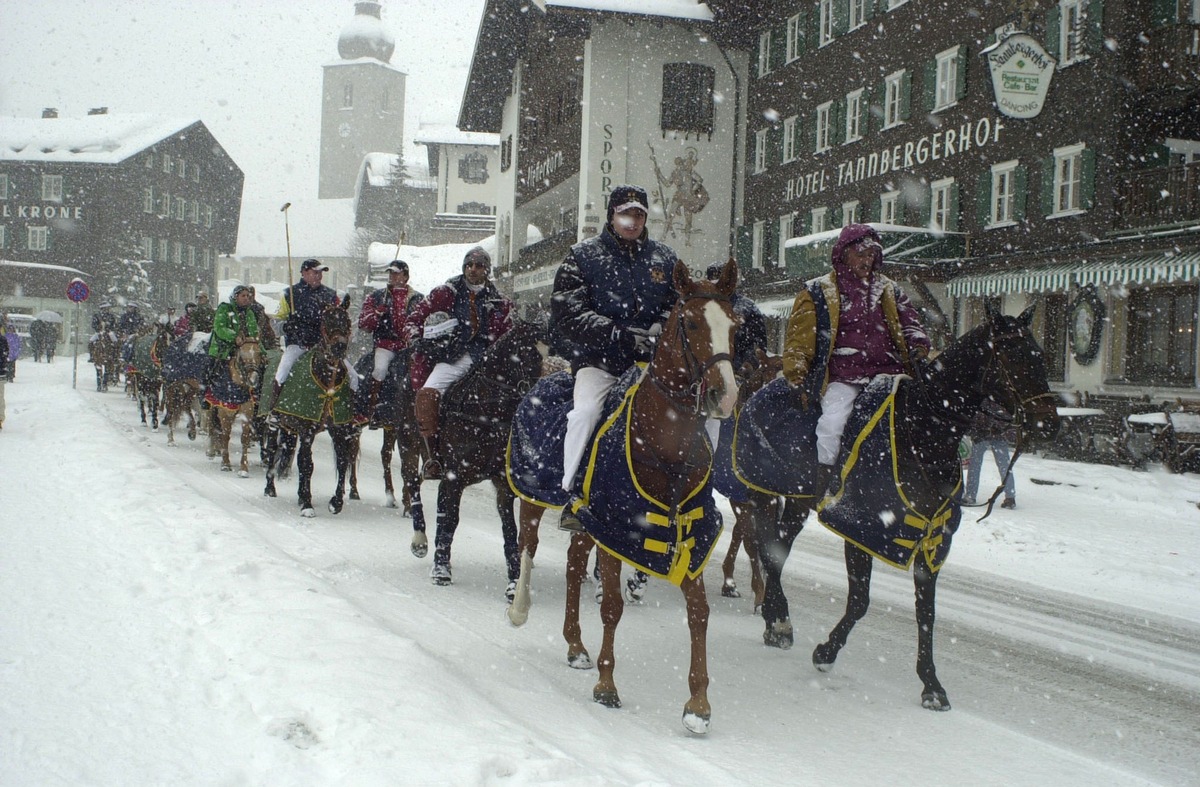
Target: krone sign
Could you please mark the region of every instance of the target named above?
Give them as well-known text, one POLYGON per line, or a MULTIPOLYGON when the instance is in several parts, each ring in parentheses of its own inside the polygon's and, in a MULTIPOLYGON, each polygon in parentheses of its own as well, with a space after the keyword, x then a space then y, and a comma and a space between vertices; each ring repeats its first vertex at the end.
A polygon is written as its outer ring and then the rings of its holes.
POLYGON ((1018 33, 1002 40, 987 52, 996 102, 1000 113, 1014 118, 1025 119, 1036 117, 1043 109, 1057 61, 1045 51, 1037 41, 1026 34, 1018 33))

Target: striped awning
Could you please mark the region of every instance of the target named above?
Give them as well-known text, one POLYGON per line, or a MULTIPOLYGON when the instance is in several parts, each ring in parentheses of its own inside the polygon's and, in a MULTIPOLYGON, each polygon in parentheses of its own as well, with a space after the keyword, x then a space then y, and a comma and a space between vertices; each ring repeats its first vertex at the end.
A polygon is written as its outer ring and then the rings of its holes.
POLYGON ((1113 261, 1095 262, 1082 261, 1070 264, 1012 271, 998 271, 960 276, 947 282, 947 292, 951 297, 992 296, 1016 293, 1037 293, 1069 290, 1071 286, 1182 283, 1200 279, 1200 251, 1184 254, 1146 256, 1113 261))

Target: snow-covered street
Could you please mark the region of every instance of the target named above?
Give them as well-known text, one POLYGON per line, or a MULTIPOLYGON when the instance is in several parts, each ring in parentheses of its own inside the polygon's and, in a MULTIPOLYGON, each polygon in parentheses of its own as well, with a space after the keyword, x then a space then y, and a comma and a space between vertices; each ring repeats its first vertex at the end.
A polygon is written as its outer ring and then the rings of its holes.
MULTIPOLYGON (((501 539, 490 488, 469 489, 455 545, 453 586, 433 587, 424 561, 409 554, 410 521, 384 506, 377 431, 364 433, 358 500, 334 517, 319 503, 316 519, 300 519, 290 479, 268 500, 256 460, 248 480, 219 472, 199 441, 168 448, 165 434, 142 427, 133 402, 120 392, 95 393, 91 366, 80 360, 75 390, 69 355, 50 365, 22 361, 7 391, 7 416, 0 437, 0 481, 3 485, 0 564, 0 784, 569 785, 956 784, 1037 785, 1196 784, 1200 759, 1200 478, 1025 457, 1016 467, 1018 507, 978 523, 966 514, 938 589, 937 664, 954 709, 941 715, 920 708, 910 576, 878 566, 873 604, 831 674, 814 671, 809 654, 841 614, 845 592, 841 541, 810 521, 787 565, 787 586, 797 640, 790 652, 766 648, 749 600, 721 598, 719 558, 705 572, 713 610, 708 634, 714 730, 706 739, 688 736, 679 721, 687 690, 687 633, 680 593, 666 583, 652 583, 643 606, 627 606, 617 637, 616 678, 625 707, 609 711, 590 700, 595 674, 567 668, 561 630, 565 539, 550 523, 542 530, 530 623, 514 629, 504 615, 501 539)), ((314 498, 326 500, 332 489, 332 453, 325 437, 318 439, 314 498)), ((597 654, 601 637, 598 606, 584 602, 584 642, 597 654)), ((981 489, 990 492, 997 476, 988 459, 981 489)), ((737 579, 748 590, 750 570, 742 556, 737 579)), ((436 485, 425 484, 426 505, 432 507, 436 485)))

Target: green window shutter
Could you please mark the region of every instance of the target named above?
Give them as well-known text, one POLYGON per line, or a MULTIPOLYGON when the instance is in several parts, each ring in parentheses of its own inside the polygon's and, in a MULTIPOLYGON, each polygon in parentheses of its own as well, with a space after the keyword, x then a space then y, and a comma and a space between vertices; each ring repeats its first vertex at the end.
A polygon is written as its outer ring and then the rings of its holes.
POLYGON ((1165 144, 1159 143, 1152 143, 1147 146, 1146 151, 1143 155, 1143 163, 1149 167, 1164 167, 1169 165, 1170 155, 1170 150, 1165 144))
POLYGON ((960 196, 961 186, 956 180, 950 189, 949 198, 949 210, 946 231, 958 231, 960 224, 960 196))
POLYGON ((991 217, 991 202, 992 174, 989 170, 978 177, 975 199, 976 205, 976 217, 978 228, 983 229, 989 225, 991 217))
POLYGON ((883 218, 883 197, 881 193, 874 203, 874 213, 871 218, 875 221, 882 222, 883 218))
POLYGON ((912 76, 911 72, 906 70, 901 76, 900 91, 900 119, 906 121, 910 118, 911 110, 912 76))
POLYGON ((815 52, 818 48, 820 39, 818 30, 820 18, 819 7, 817 3, 810 3, 808 10, 802 13, 802 22, 804 27, 806 39, 808 43, 810 50, 815 52))
MULTIPOLYGON (((814 111, 812 115, 806 118, 803 125, 803 147, 800 152, 805 157, 810 157, 814 154, 816 149, 817 129, 817 113, 814 111)), ((798 124, 802 121, 798 120, 798 124)))
POLYGON ((936 107, 937 93, 937 59, 933 58, 925 61, 922 67, 923 73, 921 83, 923 87, 921 100, 918 105, 927 112, 931 112, 936 107))
POLYGON ((867 103, 866 108, 867 114, 865 132, 868 130, 875 133, 882 131, 885 117, 884 106, 886 95, 886 82, 881 82, 863 92, 867 103))
POLYGON ((773 72, 784 65, 786 61, 786 48, 787 44, 786 27, 786 20, 784 26, 780 28, 775 28, 770 30, 771 36, 771 45, 769 57, 770 68, 773 72))
POLYGON ((1082 166, 1080 184, 1080 206, 1086 209, 1093 209, 1095 202, 1096 152, 1090 148, 1085 148, 1081 154, 1082 166))
POLYGON ((766 163, 768 169, 783 162, 783 131, 782 126, 773 126, 767 130, 767 148, 766 163))
POLYGON ((1046 51, 1057 60, 1061 60, 1060 36, 1061 32, 1061 15, 1060 8, 1057 3, 1052 3, 1046 12, 1045 21, 1045 39, 1044 44, 1046 51))
POLYGON ((736 229, 736 238, 735 257, 740 268, 744 270, 752 267, 753 241, 753 229, 752 225, 744 225, 736 229))
POLYGON ((1028 176, 1027 168, 1023 165, 1018 165, 1013 172, 1014 182, 1013 213, 1014 220, 1019 221, 1024 221, 1026 214, 1027 188, 1028 176))
POLYGON ((864 5, 863 13, 864 21, 871 19, 876 15, 877 11, 876 3, 872 0, 868 0, 864 5))
POLYGON ((968 51, 966 45, 961 45, 957 57, 955 95, 956 100, 961 100, 965 98, 966 94, 968 64, 969 66, 968 51))
POLYGON ((921 184, 917 190, 921 196, 921 201, 918 213, 918 227, 928 227, 931 219, 931 187, 927 184, 921 184))
POLYGON ((830 120, 831 126, 830 141, 831 145, 840 145, 845 143, 846 139, 845 127, 846 117, 846 105, 844 97, 843 99, 832 103, 830 111, 830 120))
POLYGON ((1159 27, 1176 24, 1178 20, 1177 6, 1178 0, 1153 0, 1152 9, 1152 24, 1159 27))
POLYGON ((783 260, 777 260, 779 247, 779 238, 780 232, 779 221, 765 221, 763 244, 764 244, 763 255, 764 267, 768 267, 772 265, 779 266, 783 264, 783 260))
POLYGON ((877 7, 879 13, 886 13, 888 9, 889 4, 889 0, 878 0, 877 7))
POLYGON ((1087 29, 1085 39, 1085 50, 1090 54, 1099 54, 1103 51, 1104 45, 1103 20, 1104 6, 1104 0, 1088 0, 1087 13, 1087 29))
POLYGON ((1054 176, 1055 160, 1053 156, 1049 156, 1042 160, 1041 185, 1040 194, 1041 198, 1042 216, 1050 216, 1054 211, 1054 176))

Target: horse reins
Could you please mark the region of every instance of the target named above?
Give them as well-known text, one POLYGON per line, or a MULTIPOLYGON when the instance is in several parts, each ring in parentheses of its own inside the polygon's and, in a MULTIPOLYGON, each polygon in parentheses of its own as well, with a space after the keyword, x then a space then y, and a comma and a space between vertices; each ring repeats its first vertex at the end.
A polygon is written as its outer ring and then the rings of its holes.
POLYGON ((732 354, 728 352, 714 354, 702 363, 697 359, 683 325, 683 306, 690 300, 719 301, 731 302, 730 296, 714 294, 693 294, 679 298, 674 309, 675 325, 675 333, 681 348, 687 380, 686 388, 680 391, 671 388, 654 373, 653 359, 647 369, 646 375, 653 385, 665 395, 669 400, 683 408, 690 407, 693 415, 701 414, 704 389, 703 379, 708 370, 724 361, 732 362, 732 354))

